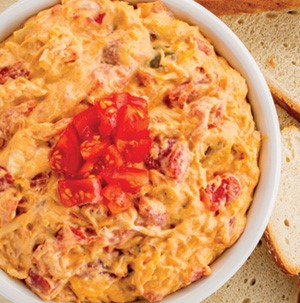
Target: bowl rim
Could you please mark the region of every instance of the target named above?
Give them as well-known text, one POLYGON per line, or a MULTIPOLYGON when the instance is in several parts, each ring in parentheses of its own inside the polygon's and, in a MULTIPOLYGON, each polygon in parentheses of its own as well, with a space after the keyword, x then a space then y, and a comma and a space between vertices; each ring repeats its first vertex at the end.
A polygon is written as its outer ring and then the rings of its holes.
MULTIPOLYGON (((228 62, 246 78, 249 89, 248 98, 250 102, 258 128, 262 133, 262 148, 259 161, 261 172, 260 180, 254 194, 253 202, 248 213, 248 218, 245 230, 237 242, 223 253, 212 265, 212 274, 191 285, 172 294, 163 299, 160 303, 197 303, 208 297, 228 281, 244 263, 252 252, 262 236, 269 220, 276 201, 280 178, 281 160, 281 149, 279 124, 274 103, 265 79, 254 59, 238 37, 218 18, 199 4, 191 0, 161 0, 164 4, 172 10, 179 18, 199 26, 200 30, 212 43, 219 54, 225 57, 228 62)), ((20 0, 0 14, 0 41, 2 41, 23 23, 27 18, 62 1, 56 0, 20 0)), ((11 279, 0 269, 0 281, 1 285, 0 294, 15 303, 21 302, 26 303, 39 303, 43 302, 20 282, 11 279)))

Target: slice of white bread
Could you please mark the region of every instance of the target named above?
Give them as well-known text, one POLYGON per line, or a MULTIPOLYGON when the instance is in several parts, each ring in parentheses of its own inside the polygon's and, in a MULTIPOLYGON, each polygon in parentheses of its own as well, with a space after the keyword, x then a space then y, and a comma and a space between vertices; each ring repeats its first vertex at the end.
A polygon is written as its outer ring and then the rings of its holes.
POLYGON ((300 191, 300 129, 293 125, 283 128, 281 132, 282 146, 282 159, 281 180, 280 187, 275 207, 265 233, 265 237, 269 245, 270 251, 274 257, 276 262, 281 268, 285 272, 292 275, 297 275, 300 271, 300 249, 299 245, 300 235, 300 202, 299 204, 300 191))
POLYGON ((276 102, 288 111, 293 116, 300 121, 300 26, 300 6, 297 9, 253 14, 244 14, 236 16, 224 16, 220 18, 233 30, 246 46, 252 54, 262 71, 269 85, 271 91, 276 102))
POLYGON ((283 273, 275 266, 264 241, 262 241, 257 246, 254 251, 239 271, 220 289, 207 299, 202 302, 205 303, 284 303, 282 302, 294 303, 298 303, 298 296, 300 289, 298 283, 298 278, 288 276, 283 273))
POLYGON ((300 128, 300 122, 296 120, 290 115, 282 108, 276 104, 277 105, 275 105, 279 120, 281 130, 286 127, 292 125, 300 128))
POLYGON ((195 0, 199 3, 217 15, 224 15, 244 13, 253 13, 265 11, 269 11, 287 9, 296 8, 294 7, 300 6, 300 0, 240 0, 195 0))

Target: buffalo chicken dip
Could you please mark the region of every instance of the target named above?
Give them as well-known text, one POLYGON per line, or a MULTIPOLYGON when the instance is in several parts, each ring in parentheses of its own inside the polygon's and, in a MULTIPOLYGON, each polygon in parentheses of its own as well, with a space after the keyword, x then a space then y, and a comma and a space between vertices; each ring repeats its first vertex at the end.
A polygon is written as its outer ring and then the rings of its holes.
POLYGON ((61 4, 41 12, 27 21, 24 26, 0 44, 0 267, 12 277, 22 280, 34 292, 43 299, 64 302, 127 302, 143 299, 155 302, 211 273, 210 264, 238 239, 245 227, 246 217, 259 176, 258 160, 261 137, 256 129, 247 98, 246 80, 221 57, 217 55, 213 47, 197 28, 177 19, 159 1, 131 5, 124 1, 94 0, 63 0, 61 4))

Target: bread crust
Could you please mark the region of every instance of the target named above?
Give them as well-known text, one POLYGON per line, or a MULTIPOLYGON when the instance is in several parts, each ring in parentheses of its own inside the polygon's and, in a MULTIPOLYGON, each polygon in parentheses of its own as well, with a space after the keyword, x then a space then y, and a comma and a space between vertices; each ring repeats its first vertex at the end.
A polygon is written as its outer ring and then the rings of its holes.
MULTIPOLYGON (((300 272, 300 264, 298 261, 294 264, 287 259, 284 255, 286 253, 282 251, 289 249, 287 245, 284 249, 279 243, 278 245, 278 240, 280 236, 276 234, 276 232, 274 229, 275 225, 281 224, 276 220, 279 217, 276 217, 275 221, 271 219, 264 233, 264 238, 266 242, 269 253, 271 254, 275 262, 281 270, 283 272, 291 276, 297 276, 300 272)), ((282 131, 287 131, 290 133, 295 132, 299 133, 299 128, 293 125, 285 127, 282 131)), ((297 241, 296 236, 291 236, 294 237, 293 241, 297 241)))
POLYGON ((300 122, 300 106, 296 106, 298 105, 286 96, 279 90, 274 86, 272 84, 268 83, 269 87, 275 102, 285 110, 293 117, 300 122))
POLYGON ((264 238, 266 242, 268 250, 275 262, 282 272, 291 276, 295 276, 299 273, 300 269, 296 269, 285 265, 287 265, 283 260, 283 259, 280 254, 279 250, 273 238, 273 234, 269 225, 267 227, 264 233, 264 238))
POLYGON ((195 0, 199 3, 215 14, 220 16, 223 15, 232 15, 244 13, 256 13, 266 11, 272 11, 277 10, 290 9, 295 8, 300 6, 300 0, 268 0, 266 1, 256 0, 201 0, 195 0))

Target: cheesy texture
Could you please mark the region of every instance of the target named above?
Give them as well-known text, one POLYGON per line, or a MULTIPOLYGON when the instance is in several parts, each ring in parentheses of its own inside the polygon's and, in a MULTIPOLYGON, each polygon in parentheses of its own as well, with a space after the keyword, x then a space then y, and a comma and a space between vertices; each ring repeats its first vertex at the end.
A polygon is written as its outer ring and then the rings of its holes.
POLYGON ((0 45, 0 267, 12 277, 23 280, 41 299, 65 302, 127 302, 144 298, 153 302, 211 273, 210 264, 239 238, 246 224, 246 213, 251 203, 253 192, 259 177, 258 158, 261 139, 254 122, 249 104, 246 99, 247 87, 245 80, 221 57, 216 54, 213 47, 197 28, 177 19, 159 2, 144 3, 134 6, 122 1, 96 0, 63 0, 62 3, 42 12, 28 20, 25 25, 0 45), (100 98, 114 92, 125 92, 145 98, 149 104, 150 133, 153 143, 149 158, 138 166, 149 170, 150 184, 143 187, 136 197, 135 206, 113 217, 102 203, 67 208, 61 205, 57 192, 58 176, 50 170, 48 156, 59 135, 75 115, 100 98))

